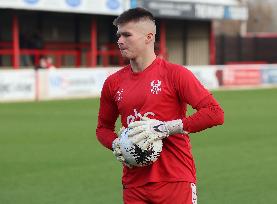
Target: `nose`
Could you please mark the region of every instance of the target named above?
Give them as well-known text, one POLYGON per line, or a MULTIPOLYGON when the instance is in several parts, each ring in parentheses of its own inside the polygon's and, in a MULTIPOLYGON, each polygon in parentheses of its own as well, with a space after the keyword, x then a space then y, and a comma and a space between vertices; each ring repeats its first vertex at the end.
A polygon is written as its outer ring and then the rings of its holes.
POLYGON ((122 45, 123 44, 123 40, 122 36, 120 36, 117 41, 118 46, 119 45, 122 45))

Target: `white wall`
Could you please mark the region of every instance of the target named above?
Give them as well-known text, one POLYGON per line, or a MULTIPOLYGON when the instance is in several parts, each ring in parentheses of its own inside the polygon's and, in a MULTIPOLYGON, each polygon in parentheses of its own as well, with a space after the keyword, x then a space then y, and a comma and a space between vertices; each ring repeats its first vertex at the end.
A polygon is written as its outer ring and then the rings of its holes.
MULTIPOLYGON (((30 100, 43 100, 67 98, 99 97, 101 92, 102 87, 105 80, 108 76, 120 68, 87 68, 85 69, 62 69, 40 70, 35 72, 34 70, 0 70, 0 102, 30 100)), ((205 87, 208 89, 229 88, 239 89, 244 88, 277 87, 277 64, 268 64, 264 65, 258 64, 244 65, 206 66, 190 66, 188 67, 205 87)))

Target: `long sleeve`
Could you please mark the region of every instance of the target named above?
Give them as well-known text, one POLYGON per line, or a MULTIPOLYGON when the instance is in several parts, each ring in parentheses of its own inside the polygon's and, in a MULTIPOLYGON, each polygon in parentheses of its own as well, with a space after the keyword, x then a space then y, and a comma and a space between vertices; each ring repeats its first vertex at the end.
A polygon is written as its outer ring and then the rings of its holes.
POLYGON ((96 131, 96 135, 98 140, 99 140, 102 145, 109 149, 112 149, 112 143, 114 139, 116 139, 117 136, 115 132, 115 124, 119 114, 118 111, 117 107, 115 103, 111 94, 111 88, 108 82, 108 80, 105 81, 101 94, 100 103, 100 105, 98 117, 98 123, 96 131))
POLYGON ((198 132, 211 127, 218 125, 222 125, 224 122, 224 113, 222 109, 212 95, 209 95, 203 99, 196 107, 196 112, 191 116, 187 117, 183 119, 184 130, 188 132, 193 133, 198 132))
POLYGON ((196 111, 192 116, 186 117, 182 119, 184 130, 191 133, 198 132, 203 130, 214 126, 224 124, 224 114, 223 110, 210 92, 206 89, 204 87, 199 81, 192 73, 192 72, 182 67, 173 75, 174 79, 174 85, 179 95, 180 101, 184 102, 183 103, 191 105, 196 111))

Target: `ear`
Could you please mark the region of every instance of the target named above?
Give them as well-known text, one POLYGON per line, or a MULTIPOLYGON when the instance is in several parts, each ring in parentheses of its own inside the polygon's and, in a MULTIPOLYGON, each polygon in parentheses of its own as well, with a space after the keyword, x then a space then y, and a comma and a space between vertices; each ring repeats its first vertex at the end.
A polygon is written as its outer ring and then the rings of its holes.
POLYGON ((145 43, 146 41, 147 45, 149 43, 153 40, 154 36, 153 33, 148 33, 146 37, 145 43))

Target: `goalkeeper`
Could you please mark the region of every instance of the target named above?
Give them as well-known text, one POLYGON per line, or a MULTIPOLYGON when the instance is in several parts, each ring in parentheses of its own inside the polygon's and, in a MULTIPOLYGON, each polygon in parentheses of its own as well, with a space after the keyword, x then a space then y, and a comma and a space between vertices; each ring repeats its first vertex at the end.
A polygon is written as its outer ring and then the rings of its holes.
POLYGON ((150 12, 142 8, 134 8, 126 11, 114 20, 114 24, 117 28, 118 44, 122 56, 129 60, 130 64, 108 77, 105 82, 101 93, 100 104, 96 134, 99 141, 107 148, 112 150, 117 160, 121 161, 123 165, 123 175, 122 179, 123 189, 123 199, 125 204, 133 204, 137 203, 144 204, 150 203, 159 204, 197 204, 196 187, 196 173, 194 160, 192 154, 189 133, 195 133, 214 126, 224 124, 224 112, 218 103, 209 91, 205 89, 192 73, 181 65, 173 64, 156 56, 154 50, 156 30, 155 20, 150 12), (158 160, 151 165, 143 167, 133 167, 127 166, 119 148, 118 137, 115 131, 115 122, 120 115, 122 127, 131 127, 130 139, 137 143, 144 141, 145 147, 155 140, 163 140, 163 149, 158 160), (197 110, 192 116, 186 116, 188 104, 197 110))

